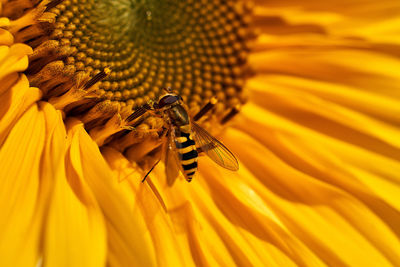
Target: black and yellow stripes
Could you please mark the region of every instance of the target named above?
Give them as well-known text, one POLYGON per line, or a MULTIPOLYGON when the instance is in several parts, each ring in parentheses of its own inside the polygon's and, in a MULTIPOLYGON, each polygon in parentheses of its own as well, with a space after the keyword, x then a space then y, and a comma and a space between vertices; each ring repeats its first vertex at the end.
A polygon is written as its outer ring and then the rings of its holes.
POLYGON ((175 142, 178 154, 181 161, 182 168, 185 176, 188 182, 190 182, 193 176, 197 170, 197 163, 198 153, 196 149, 195 143, 191 136, 190 131, 190 125, 183 125, 185 126, 180 126, 177 130, 175 134, 175 142))

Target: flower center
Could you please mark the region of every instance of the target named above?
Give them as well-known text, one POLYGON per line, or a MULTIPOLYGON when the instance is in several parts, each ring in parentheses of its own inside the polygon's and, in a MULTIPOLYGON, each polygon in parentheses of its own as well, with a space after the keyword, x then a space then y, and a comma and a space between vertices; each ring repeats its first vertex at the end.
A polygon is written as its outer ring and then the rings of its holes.
POLYGON ((123 102, 135 108, 159 96, 163 88, 168 87, 179 93, 190 106, 201 106, 215 95, 225 102, 228 101, 235 105, 241 102, 238 97, 243 81, 243 67, 247 52, 245 41, 247 33, 246 8, 242 5, 236 5, 231 2, 219 1, 166 1, 122 0, 113 1, 101 0, 66 0, 49 11, 57 14, 54 31, 50 38, 59 41, 59 50, 72 52, 64 59, 65 69, 75 69, 75 72, 84 71, 92 76, 107 67, 112 70, 111 74, 99 83, 99 93, 101 97, 114 101, 123 102))
MULTIPOLYGON (((242 88, 247 71, 246 64, 248 39, 253 36, 248 28, 251 15, 251 5, 242 1, 189 0, 185 1, 175 0, 54 0, 46 5, 42 4, 17 9, 5 3, 4 11, 11 18, 16 19, 28 16, 35 9, 36 23, 15 30, 16 41, 28 43, 34 50, 26 73, 32 86, 38 87, 43 91, 44 99, 65 112, 67 116, 78 116, 84 123, 88 131, 109 121, 118 113, 124 119, 137 108, 151 100, 156 101, 163 92, 163 88, 170 88, 182 97, 192 115, 202 107, 213 97, 220 99, 213 111, 213 116, 223 120, 232 108, 245 102, 242 88)), ((28 3, 25 1, 14 1, 9 3, 28 3)))

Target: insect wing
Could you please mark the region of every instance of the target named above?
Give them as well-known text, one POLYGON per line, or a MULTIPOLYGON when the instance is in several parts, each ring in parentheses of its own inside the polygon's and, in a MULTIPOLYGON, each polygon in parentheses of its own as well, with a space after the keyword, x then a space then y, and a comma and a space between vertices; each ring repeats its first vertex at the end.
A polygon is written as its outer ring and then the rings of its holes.
POLYGON ((164 145, 166 146, 165 151, 165 171, 167 179, 167 185, 172 186, 176 179, 179 175, 180 167, 181 169, 180 165, 176 150, 175 142, 174 141, 175 137, 173 129, 170 129, 168 135, 168 140, 166 144, 164 145))
POLYGON ((237 160, 233 153, 220 142, 195 122, 192 122, 192 130, 195 142, 202 152, 204 152, 214 161, 221 166, 225 168, 233 171, 237 171, 239 169, 239 165, 237 160))

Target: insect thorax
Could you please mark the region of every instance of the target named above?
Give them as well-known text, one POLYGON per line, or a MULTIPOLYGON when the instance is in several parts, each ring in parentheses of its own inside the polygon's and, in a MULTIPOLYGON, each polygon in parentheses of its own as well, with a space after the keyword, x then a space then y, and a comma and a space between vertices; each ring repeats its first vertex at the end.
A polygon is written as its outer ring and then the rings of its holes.
POLYGON ((190 124, 189 123, 189 117, 184 107, 179 104, 177 104, 168 109, 168 114, 170 118, 172 123, 176 126, 181 126, 190 124))

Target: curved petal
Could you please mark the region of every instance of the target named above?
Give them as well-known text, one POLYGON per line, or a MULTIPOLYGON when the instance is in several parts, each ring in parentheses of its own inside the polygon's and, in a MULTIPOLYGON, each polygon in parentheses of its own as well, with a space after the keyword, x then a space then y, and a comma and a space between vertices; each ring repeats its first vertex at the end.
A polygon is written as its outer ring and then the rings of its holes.
POLYGON ((80 179, 85 181, 91 189, 104 215, 108 236, 108 263, 112 266, 153 266, 155 262, 154 256, 150 248, 150 241, 144 226, 143 219, 134 215, 132 211, 133 202, 130 196, 120 189, 120 185, 116 179, 114 179, 111 171, 100 153, 98 146, 90 137, 83 127, 83 124, 75 120, 70 120, 67 124, 68 134, 71 139, 71 146, 69 152, 67 161, 71 169, 80 179))
POLYGON ((25 75, 15 73, 15 83, 3 93, 0 97, 1 106, 0 107, 0 146, 7 136, 10 130, 13 126, 20 118, 28 108, 36 103, 40 99, 41 95, 41 91, 36 88, 29 87, 29 82, 25 75))
POLYGON ((42 214, 37 214, 37 209, 40 208, 38 201, 40 194, 40 163, 45 140, 45 119, 42 113, 38 109, 37 105, 32 105, 24 114, 11 130, 0 150, 0 208, 1 212, 0 221, 0 257, 3 266, 35 266, 39 258, 39 238, 41 231, 42 214))
POLYGON ((400 11, 400 3, 395 0, 390 0, 378 2, 369 0, 346 1, 340 0, 334 0, 322 2, 318 1, 314 1, 300 2, 296 0, 274 1, 268 1, 256 0, 256 14, 259 16, 266 16, 270 17, 277 16, 281 18, 280 24, 276 25, 272 24, 282 32, 295 31, 300 32, 307 30, 319 28, 319 34, 364 38, 378 42, 400 43, 399 32, 398 26, 400 22, 398 15, 400 11))
POLYGON ((400 158, 400 143, 397 137, 400 133, 400 131, 395 124, 400 122, 400 116, 398 115, 400 99, 393 98, 391 99, 381 95, 382 101, 379 101, 380 94, 370 94, 369 98, 364 98, 367 102, 355 104, 363 100, 363 95, 368 95, 368 93, 355 90, 354 95, 358 100, 354 100, 350 106, 351 99, 347 99, 348 107, 344 106, 339 102, 347 102, 343 99, 337 103, 335 98, 326 97, 322 98, 316 93, 309 93, 310 90, 318 85, 323 88, 345 92, 347 88, 345 86, 314 82, 301 79, 281 78, 282 83, 278 82, 279 78, 273 77, 258 77, 250 80, 248 89, 249 88, 254 96, 254 103, 258 104, 264 108, 285 118, 310 129, 341 140, 358 145, 384 155, 393 156, 396 158, 400 158), (368 108, 372 111, 379 109, 379 103, 381 107, 381 112, 377 114, 375 118, 371 117, 365 112, 360 112, 358 108, 374 106, 373 108, 368 108), (383 121, 378 116, 384 112, 388 122, 383 121), (291 80, 297 80, 298 84, 290 83, 291 80))
MULTIPOLYGON (((312 237, 312 229, 304 229, 319 221, 322 228, 315 231, 326 237, 331 242, 336 239, 336 246, 332 242, 330 256, 326 255, 325 262, 331 256, 338 255, 343 257, 340 261, 354 265, 367 264, 368 260, 386 265, 399 264, 399 229, 395 222, 399 220, 399 213, 393 208, 398 206, 398 198, 396 194, 380 198, 377 193, 371 191, 368 185, 378 180, 377 176, 366 185, 363 180, 367 180, 374 175, 354 176, 354 172, 347 170, 344 159, 332 161, 334 155, 340 155, 347 154, 349 159, 355 155, 348 150, 357 151, 354 147, 309 131, 298 125, 288 122, 261 109, 250 105, 242 111, 247 118, 247 123, 237 126, 242 130, 255 137, 259 142, 252 140, 247 136, 248 142, 241 144, 247 147, 255 147, 250 154, 249 150, 239 152, 239 156, 249 169, 257 175, 266 188, 272 190, 281 198, 285 200, 277 206, 276 210, 281 212, 285 219, 290 218, 291 230, 297 235, 301 233, 312 240, 308 245, 316 246, 316 237, 312 237), (300 223, 296 224, 296 219, 300 221, 298 210, 302 210, 297 203, 292 211, 290 202, 301 203, 304 207, 306 216, 300 217, 303 221, 303 229, 298 229, 300 223), (345 248, 353 254, 346 255, 340 242, 355 245, 351 248, 345 248), (320 218, 315 217, 309 212, 325 214, 320 218), (320 211, 316 205, 323 206, 327 209, 320 211), (315 155, 306 152, 324 151, 315 155), (362 251, 371 251, 365 255, 361 257, 362 251), (339 234, 338 229, 342 228, 344 234, 339 234), (335 150, 332 154, 334 146, 341 146, 335 150), (325 222, 320 219, 325 218, 330 218, 325 222), (397 203, 392 208, 391 203, 397 203), (391 202, 384 202, 389 198, 391 202), (373 227, 375 231, 369 231, 373 227), (359 257, 355 256, 359 252, 359 257)), ((370 165, 363 165, 364 173, 368 173, 372 161, 371 154, 359 148, 358 153, 370 165)), ((323 242, 315 248, 316 253, 328 252, 321 246, 323 242)), ((266 203, 276 204, 282 202, 275 199, 265 199, 266 203)), ((396 179, 396 176, 386 178, 382 175, 381 181, 396 179)), ((387 163, 399 168, 399 164, 393 163, 387 158, 387 163)), ((391 188, 398 191, 398 185, 392 184, 391 188)), ((385 167, 378 164, 377 168, 383 171, 385 167)), ((237 144, 230 141, 234 151, 237 144)), ((240 135, 240 139, 244 141, 246 136, 240 135)))
MULTIPOLYGON (((322 260, 287 227, 283 219, 263 197, 263 191, 268 189, 257 183, 257 178, 253 174, 246 170, 245 162, 241 162, 241 167, 238 173, 233 174, 223 169, 216 169, 208 159, 199 161, 202 166, 201 173, 209 189, 209 194, 215 206, 211 210, 210 203, 202 207, 202 211, 210 217, 214 217, 214 219, 210 219, 216 229, 222 229, 218 232, 228 249, 236 248, 231 253, 232 257, 241 257, 235 260, 237 265, 261 266, 266 263, 269 266, 310 266, 314 265, 319 266, 324 265, 322 260), (228 242, 227 236, 235 240, 240 246, 236 247, 228 242), (241 255, 240 251, 247 251, 245 255, 241 255), (231 231, 227 231, 230 227, 231 231)), ((253 152, 251 147, 247 147, 249 154, 253 152)), ((235 147, 230 145, 230 149, 235 147)))
POLYGON ((252 55, 249 60, 255 70, 257 70, 257 74, 281 74, 291 76, 298 77, 348 86, 374 94, 383 95, 390 97, 399 98, 398 74, 396 70, 399 66, 399 60, 388 55, 366 51, 359 49, 348 49, 344 48, 332 49, 326 47, 323 49, 305 49, 305 47, 292 48, 258 52, 252 55), (364 64, 360 65, 359 62, 374 62, 374 64, 364 64))
MULTIPOLYGON (((7 83, 8 76, 13 73, 18 72, 25 70, 28 66, 28 59, 27 55, 32 53, 32 48, 24 44, 14 44, 9 47, 7 46, 0 46, 0 84, 7 83)), ((4 93, 4 88, 0 86, 0 94, 4 93)))
MULTIPOLYGON (((12 34, 8 31, 0 28, 0 45, 5 45, 9 46, 13 44, 14 40, 14 38, 12 34)), ((0 26, 4 26, 1 22, 0 22, 0 26)))
POLYGON ((42 178, 43 192, 49 192, 50 196, 46 199, 46 203, 49 203, 45 225, 43 245, 44 246, 43 257, 43 263, 47 266, 104 266, 106 255, 106 232, 102 214, 92 193, 85 182, 79 179, 76 174, 68 169, 64 164, 66 147, 66 140, 67 136, 61 113, 48 103, 42 103, 42 110, 45 115, 47 126, 46 145, 43 157, 42 178))
MULTIPOLYGON (((153 174, 150 174, 149 181, 145 183, 140 183, 145 173, 141 172, 137 166, 127 160, 122 154, 110 147, 106 147, 102 149, 102 153, 113 171, 114 176, 113 181, 122 181, 119 185, 122 194, 129 198, 129 202, 135 207, 133 211, 135 217, 143 218, 147 230, 152 241, 157 260, 157 265, 162 266, 171 266, 182 265, 189 266, 193 265, 190 257, 185 257, 184 250, 180 247, 186 245, 174 232, 174 224, 170 219, 166 211, 167 208, 152 180, 153 174)), ((117 256, 123 258, 122 252, 115 252, 121 255, 117 256)))

